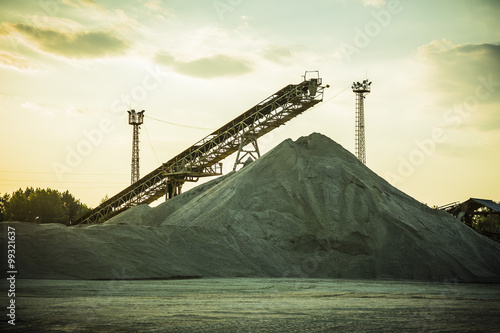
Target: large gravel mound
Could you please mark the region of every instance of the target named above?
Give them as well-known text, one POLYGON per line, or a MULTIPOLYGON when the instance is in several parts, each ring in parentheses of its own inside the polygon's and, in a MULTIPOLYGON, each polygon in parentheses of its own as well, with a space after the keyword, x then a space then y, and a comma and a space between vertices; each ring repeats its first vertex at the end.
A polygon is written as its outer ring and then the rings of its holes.
POLYGON ((8 223, 16 228, 19 278, 70 278, 91 279, 164 278, 184 276, 225 277, 291 276, 345 278, 442 280, 455 280, 473 282, 500 282, 500 245, 478 234, 446 213, 429 208, 393 187, 374 173, 339 145, 321 134, 313 134, 294 141, 286 140, 266 155, 237 172, 213 180, 156 207, 138 206, 115 217, 102 225, 69 228, 56 225, 36 225, 25 223, 8 223))

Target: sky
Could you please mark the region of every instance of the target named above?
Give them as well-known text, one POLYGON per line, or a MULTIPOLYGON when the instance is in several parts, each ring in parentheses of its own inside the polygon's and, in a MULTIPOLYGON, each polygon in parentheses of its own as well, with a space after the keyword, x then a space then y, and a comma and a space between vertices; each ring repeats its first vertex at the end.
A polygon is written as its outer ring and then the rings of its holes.
MULTIPOLYGON (((405 193, 431 206, 441 205, 474 197, 500 201, 500 19, 500 2, 495 0, 399 0, 313 0, 307 1, 213 0, 102 0, 0 0, 0 113, 1 119, 0 194, 9 193, 28 186, 68 190, 89 206, 96 206, 105 195, 112 196, 130 184, 132 128, 128 123, 127 109, 146 110, 140 138, 141 175, 145 175, 218 128, 288 84, 300 82, 306 70, 318 70, 326 85, 324 101, 258 140, 260 149, 264 154, 287 138, 295 139, 316 132, 326 135, 354 153, 355 96, 350 88, 353 81, 369 78, 373 86, 365 101, 367 166, 405 193)), ((231 171, 235 159, 233 155, 224 161, 224 172, 231 171)))

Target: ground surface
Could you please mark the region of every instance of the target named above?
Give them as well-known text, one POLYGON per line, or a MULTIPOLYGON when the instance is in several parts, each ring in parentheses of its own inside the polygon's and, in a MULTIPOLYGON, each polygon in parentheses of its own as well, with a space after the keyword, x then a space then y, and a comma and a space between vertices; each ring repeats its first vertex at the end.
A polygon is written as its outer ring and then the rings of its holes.
MULTIPOLYGON (((75 332, 91 331, 114 332, 132 331, 153 332, 372 332, 498 332, 500 325, 500 285, 474 284, 459 284, 448 281, 438 283, 350 280, 308 279, 269 279, 227 278, 221 279, 118 281, 21 280, 17 281, 16 302, 17 306, 15 331, 24 332, 38 331, 75 332)), ((0 330, 13 328, 2 319, 0 330)))

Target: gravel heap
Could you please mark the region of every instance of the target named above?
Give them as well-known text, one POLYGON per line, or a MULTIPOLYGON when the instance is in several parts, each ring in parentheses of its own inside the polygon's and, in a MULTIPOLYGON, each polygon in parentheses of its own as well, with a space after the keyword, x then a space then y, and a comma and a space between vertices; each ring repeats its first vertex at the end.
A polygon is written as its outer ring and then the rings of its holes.
POLYGON ((144 205, 133 208, 100 225, 69 227, 58 225, 37 225, 26 223, 8 223, 16 228, 18 269, 20 278, 135 279, 185 277, 314 277, 329 278, 406 279, 434 281, 455 280, 467 282, 500 282, 500 244, 478 234, 445 212, 429 208, 387 183, 334 141, 320 134, 315 133, 295 141, 287 140, 259 159, 240 170, 199 186, 154 208, 144 205))

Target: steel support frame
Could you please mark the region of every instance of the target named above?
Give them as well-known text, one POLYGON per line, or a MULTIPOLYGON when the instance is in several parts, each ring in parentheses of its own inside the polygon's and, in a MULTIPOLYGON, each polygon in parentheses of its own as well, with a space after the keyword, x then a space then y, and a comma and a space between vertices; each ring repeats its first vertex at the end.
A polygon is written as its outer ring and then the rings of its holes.
POLYGON ((132 151, 131 172, 131 184, 133 184, 139 180, 140 179, 139 154, 139 133, 140 125, 138 124, 134 124, 133 127, 133 134, 132 151))
POLYGON ((239 146, 233 168, 233 171, 236 171, 237 167, 240 165, 244 166, 246 162, 245 159, 247 156, 253 160, 260 158, 260 151, 259 149, 256 135, 251 131, 245 134, 246 135, 241 136, 239 146), (251 144, 250 148, 245 150, 244 147, 251 144))
POLYGON ((322 101, 324 88, 321 84, 321 80, 306 80, 298 84, 287 86, 220 128, 161 166, 109 199, 81 218, 76 220, 74 224, 87 223, 100 223, 129 208, 141 204, 148 204, 168 193, 168 185, 176 187, 167 195, 167 199, 179 194, 183 183, 189 179, 193 181, 199 177, 222 175, 221 165, 219 162, 239 149, 241 138, 250 133, 258 138, 278 127, 322 101))
POLYGON ((355 121, 355 154, 358 159, 364 164, 366 164, 366 158, 365 135, 364 107, 364 103, 365 93, 363 92, 356 92, 355 121))

